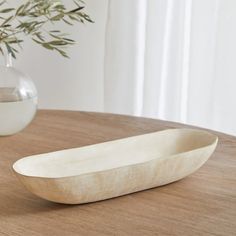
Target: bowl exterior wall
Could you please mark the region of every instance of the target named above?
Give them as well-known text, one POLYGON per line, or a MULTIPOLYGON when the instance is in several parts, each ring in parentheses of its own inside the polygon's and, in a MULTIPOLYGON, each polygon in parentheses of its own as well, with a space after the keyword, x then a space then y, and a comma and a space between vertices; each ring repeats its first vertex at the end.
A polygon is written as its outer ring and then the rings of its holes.
POLYGON ((70 177, 56 178, 47 178, 33 177, 16 174, 28 190, 40 197, 54 202, 70 204, 79 204, 103 200, 120 196, 139 191, 164 185, 182 179, 195 171, 203 165, 214 151, 217 141, 213 144, 205 147, 171 156, 153 160, 148 162, 97 172, 70 177))

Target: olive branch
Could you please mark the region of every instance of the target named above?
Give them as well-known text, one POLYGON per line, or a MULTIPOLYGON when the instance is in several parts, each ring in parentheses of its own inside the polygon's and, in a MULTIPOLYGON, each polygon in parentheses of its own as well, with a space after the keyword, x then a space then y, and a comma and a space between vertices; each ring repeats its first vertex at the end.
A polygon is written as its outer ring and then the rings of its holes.
POLYGON ((6 7, 9 1, 4 0, 0 2, 0 52, 4 55, 5 50, 15 58, 19 48, 22 48, 23 36, 28 36, 36 43, 47 49, 56 51, 64 57, 68 57, 68 56, 65 50, 67 46, 75 44, 75 40, 71 39, 66 33, 62 33, 56 26, 57 22, 62 22, 68 25, 72 26, 77 22, 83 23, 88 22, 92 23, 93 22, 89 16, 83 11, 85 6, 84 2, 81 0, 72 0, 74 4, 74 9, 69 9, 59 0, 27 0, 21 5, 16 8, 14 7, 6 7))

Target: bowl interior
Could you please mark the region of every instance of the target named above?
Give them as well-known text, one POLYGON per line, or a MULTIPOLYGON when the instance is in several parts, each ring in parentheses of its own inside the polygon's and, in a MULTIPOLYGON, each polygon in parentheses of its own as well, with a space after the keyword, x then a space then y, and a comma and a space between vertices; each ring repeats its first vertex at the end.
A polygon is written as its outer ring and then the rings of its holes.
POLYGON ((141 135, 107 142, 83 147, 65 150, 22 158, 13 165, 13 169, 21 175, 30 176, 52 178, 56 178, 72 176, 116 168, 124 166, 147 162, 153 159, 168 157, 177 154, 195 150, 212 144, 217 141, 217 137, 205 131, 189 129, 171 129, 158 132, 141 135))

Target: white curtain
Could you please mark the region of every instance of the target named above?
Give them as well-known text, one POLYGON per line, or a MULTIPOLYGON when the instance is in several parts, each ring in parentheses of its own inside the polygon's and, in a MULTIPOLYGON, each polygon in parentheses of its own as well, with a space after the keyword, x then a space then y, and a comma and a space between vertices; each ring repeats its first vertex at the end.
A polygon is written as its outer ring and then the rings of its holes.
POLYGON ((232 61, 236 62, 235 30, 236 10, 236 1, 231 0, 120 0, 109 0, 106 30, 104 73, 104 110, 110 112, 143 116, 175 121, 197 125, 236 134, 236 96, 232 85, 236 86, 235 78, 236 74, 235 65, 232 61))

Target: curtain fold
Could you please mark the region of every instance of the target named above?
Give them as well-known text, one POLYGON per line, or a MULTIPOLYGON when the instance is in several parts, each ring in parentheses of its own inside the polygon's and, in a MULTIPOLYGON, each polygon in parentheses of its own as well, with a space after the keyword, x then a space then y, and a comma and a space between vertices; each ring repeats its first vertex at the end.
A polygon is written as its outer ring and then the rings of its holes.
POLYGON ((146 1, 141 0, 131 1, 125 1, 109 1, 107 23, 105 51, 104 74, 104 98, 105 96, 104 103, 105 111, 111 112, 141 115, 142 105, 143 97, 142 99, 144 64, 145 42, 146 35, 145 31, 146 23, 146 1))
MULTIPOLYGON (((134 115, 138 115, 192 124, 222 130, 229 130, 236 133, 236 124, 233 129, 220 124, 219 120, 224 120, 223 115, 217 112, 222 104, 216 104, 216 97, 220 92, 219 83, 223 78, 219 78, 217 73, 219 66, 219 50, 225 46, 219 43, 222 28, 225 23, 225 17, 228 13, 231 4, 218 0, 119 0, 110 0, 108 10, 104 65, 104 110, 110 112, 134 115)), ((232 6, 236 5, 232 0, 226 0, 231 2, 232 6)))

